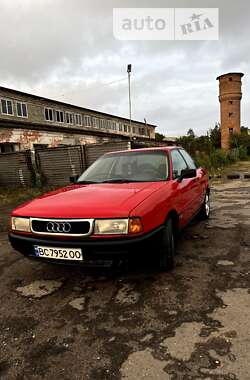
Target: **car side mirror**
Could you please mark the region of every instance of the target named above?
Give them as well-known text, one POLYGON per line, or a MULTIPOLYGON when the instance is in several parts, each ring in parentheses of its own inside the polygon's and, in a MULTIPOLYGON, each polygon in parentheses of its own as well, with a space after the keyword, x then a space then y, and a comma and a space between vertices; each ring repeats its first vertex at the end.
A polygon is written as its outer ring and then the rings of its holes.
POLYGON ((74 175, 76 176, 70 176, 69 180, 70 178, 70 183, 74 183, 72 184, 76 183, 79 178, 79 175, 74 175))
POLYGON ((196 169, 183 169, 181 172, 181 174, 179 178, 178 179, 179 183, 180 182, 184 179, 192 178, 196 177, 197 173, 196 174, 196 169))

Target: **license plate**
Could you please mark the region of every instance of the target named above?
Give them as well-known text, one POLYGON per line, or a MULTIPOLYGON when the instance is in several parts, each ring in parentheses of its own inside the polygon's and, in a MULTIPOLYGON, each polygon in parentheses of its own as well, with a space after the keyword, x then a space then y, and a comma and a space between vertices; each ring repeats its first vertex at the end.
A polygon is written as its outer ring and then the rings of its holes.
POLYGON ((80 249, 66 248, 60 248, 41 246, 34 246, 34 248, 35 256, 45 258, 68 260, 82 261, 83 259, 82 254, 82 250, 80 249))

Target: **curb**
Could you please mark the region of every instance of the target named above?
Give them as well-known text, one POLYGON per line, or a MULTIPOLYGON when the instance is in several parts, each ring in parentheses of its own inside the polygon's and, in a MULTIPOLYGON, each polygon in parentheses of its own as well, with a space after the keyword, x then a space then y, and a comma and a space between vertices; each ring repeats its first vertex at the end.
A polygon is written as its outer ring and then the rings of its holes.
POLYGON ((231 174, 223 175, 209 175, 209 179, 227 179, 232 180, 239 179, 243 180, 246 179, 250 179, 250 173, 229 173, 231 174))

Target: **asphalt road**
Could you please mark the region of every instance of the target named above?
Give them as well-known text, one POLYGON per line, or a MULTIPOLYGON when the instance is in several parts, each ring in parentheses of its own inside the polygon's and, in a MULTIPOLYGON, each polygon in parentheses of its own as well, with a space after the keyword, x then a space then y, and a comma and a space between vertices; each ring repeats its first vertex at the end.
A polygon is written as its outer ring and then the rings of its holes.
POLYGON ((105 269, 82 269, 49 265, 28 260, 12 250, 8 243, 6 232, 0 232, 0 378, 9 380, 46 379, 73 379, 180 380, 196 379, 217 380, 250 380, 250 374, 250 206, 250 180, 218 182, 212 186, 212 215, 208 222, 195 222, 185 230, 179 242, 176 269, 171 273, 158 273, 147 264, 140 268, 134 264, 115 272, 105 269))

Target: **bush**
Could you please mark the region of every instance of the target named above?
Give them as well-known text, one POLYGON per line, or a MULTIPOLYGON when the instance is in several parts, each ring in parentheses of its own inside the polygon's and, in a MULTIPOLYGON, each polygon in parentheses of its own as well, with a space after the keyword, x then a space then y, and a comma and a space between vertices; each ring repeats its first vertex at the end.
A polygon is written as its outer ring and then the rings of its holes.
POLYGON ((227 152, 224 151, 219 149, 212 149, 209 154, 204 152, 196 152, 195 157, 196 164, 201 167, 203 167, 212 172, 220 169, 235 162, 239 159, 240 156, 239 149, 235 149, 231 151, 227 152))
POLYGON ((230 143, 232 148, 234 148, 239 149, 239 153, 242 155, 242 159, 246 159, 249 154, 250 156, 250 135, 249 135, 245 133, 240 133, 242 134, 235 134, 231 136, 230 143))
POLYGON ((220 149, 220 138, 221 140, 220 126, 216 125, 213 129, 211 129, 207 135, 203 136, 197 137, 192 130, 188 130, 187 136, 183 136, 177 139, 176 143, 182 146, 186 149, 195 160, 198 166, 204 167, 210 171, 216 171, 239 160, 243 160, 250 159, 250 136, 247 128, 241 128, 241 134, 235 134, 231 136, 230 143, 232 149, 227 152, 220 149))
MULTIPOLYGON (((248 158, 248 148, 243 146, 241 146, 238 148, 239 154, 239 159, 242 160, 247 160, 248 158)), ((249 149, 249 153, 250 155, 250 151, 249 149)))

